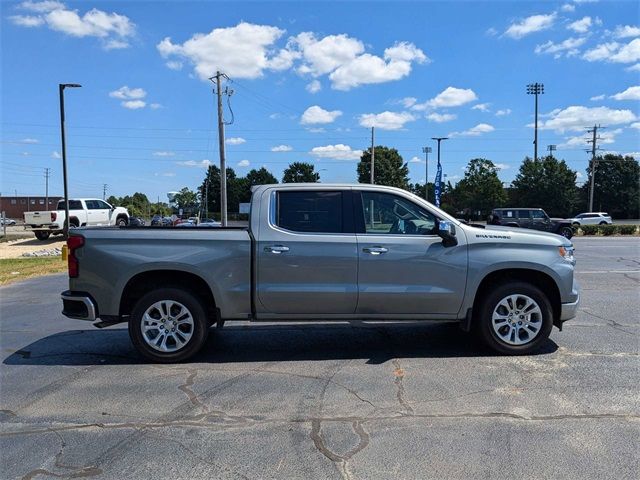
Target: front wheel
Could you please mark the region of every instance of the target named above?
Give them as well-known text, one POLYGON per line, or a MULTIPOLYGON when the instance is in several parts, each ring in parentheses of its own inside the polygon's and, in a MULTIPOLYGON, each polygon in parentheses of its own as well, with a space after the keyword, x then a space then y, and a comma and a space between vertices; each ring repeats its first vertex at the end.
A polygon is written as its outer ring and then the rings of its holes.
POLYGON ((183 361, 196 354, 203 346, 207 338, 209 326, 204 308, 197 298, 188 291, 177 288, 162 288, 146 294, 136 303, 129 321, 129 332, 132 342, 136 348, 144 357, 155 362, 164 363, 171 363, 183 361))
POLYGON ((484 343, 494 350, 503 354, 521 355, 528 354, 538 349, 549 336, 553 325, 553 313, 551 305, 546 295, 538 288, 530 284, 522 282, 514 282, 500 285, 487 295, 479 309, 475 325, 484 343))
POLYGON ((128 222, 126 218, 124 217, 119 217, 116 222, 116 225, 119 227, 123 227, 128 225, 128 222))

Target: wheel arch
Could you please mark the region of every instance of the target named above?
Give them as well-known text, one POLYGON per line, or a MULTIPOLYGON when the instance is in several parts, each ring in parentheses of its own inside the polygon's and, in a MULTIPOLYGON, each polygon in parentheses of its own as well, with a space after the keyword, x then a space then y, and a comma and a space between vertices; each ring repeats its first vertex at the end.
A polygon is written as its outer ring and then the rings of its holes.
POLYGON ((194 273, 178 270, 161 269, 141 272, 129 279, 122 291, 119 307, 119 314, 121 318, 130 315, 137 300, 146 294, 159 288, 176 288, 191 291, 196 297, 200 299, 210 321, 212 323, 218 320, 219 316, 219 311, 216 305, 214 295, 210 287, 204 279, 198 275, 194 273))

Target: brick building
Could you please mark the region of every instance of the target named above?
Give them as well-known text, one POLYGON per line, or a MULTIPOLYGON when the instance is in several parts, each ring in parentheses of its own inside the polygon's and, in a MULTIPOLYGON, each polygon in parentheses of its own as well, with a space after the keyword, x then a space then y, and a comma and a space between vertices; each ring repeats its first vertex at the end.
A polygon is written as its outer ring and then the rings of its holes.
POLYGON ((44 211, 56 209, 58 201, 64 197, 58 196, 49 196, 48 200, 49 206, 45 205, 45 196, 0 196, 0 212, 4 211, 7 218, 18 220, 24 220, 24 212, 31 211, 44 211))

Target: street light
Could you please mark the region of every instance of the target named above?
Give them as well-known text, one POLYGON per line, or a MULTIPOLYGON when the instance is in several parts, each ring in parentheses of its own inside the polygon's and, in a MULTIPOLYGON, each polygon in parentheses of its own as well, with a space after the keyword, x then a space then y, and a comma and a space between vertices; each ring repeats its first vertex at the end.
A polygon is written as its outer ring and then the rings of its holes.
POLYGON ((527 94, 531 94, 535 96, 535 121, 534 144, 534 161, 537 161, 538 133, 538 94, 544 94, 544 85, 541 83, 537 83, 533 84, 527 84, 527 94))
POLYGON ((549 156, 553 158, 553 152, 557 150, 557 146, 551 144, 547 146, 547 149, 549 153, 549 156))
POLYGON ((425 152, 426 171, 425 184, 425 198, 428 202, 428 154, 432 152, 432 148, 430 147, 423 147, 422 150, 424 154, 425 152))
POLYGON ((78 84, 59 84, 60 113, 61 125, 62 154, 63 170, 64 200, 65 198, 65 218, 63 227, 64 239, 68 238, 69 224, 69 206, 68 187, 67 178, 66 155, 65 128, 64 97, 64 88, 79 88, 82 86, 78 84))
POLYGON ((441 183, 442 171, 440 159, 440 145, 442 140, 447 140, 449 137, 432 137, 432 140, 437 140, 437 171, 435 181, 435 203, 436 207, 440 207, 440 203, 441 183))

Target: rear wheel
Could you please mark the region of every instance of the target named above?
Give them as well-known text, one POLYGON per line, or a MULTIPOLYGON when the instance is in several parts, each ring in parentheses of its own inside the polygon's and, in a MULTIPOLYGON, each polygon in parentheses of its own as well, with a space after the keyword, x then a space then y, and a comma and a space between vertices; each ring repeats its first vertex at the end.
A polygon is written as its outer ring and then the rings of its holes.
POLYGON ((177 288, 163 288, 151 292, 143 296, 134 306, 129 323, 129 332, 132 342, 138 351, 146 358, 158 363, 171 363, 183 361, 196 354, 203 346, 207 338, 209 325, 205 310, 197 298, 188 291, 177 288))
POLYGON ((598 224, 601 225, 605 225, 608 223, 606 221, 602 221, 598 224))
POLYGON ((498 352, 506 354, 519 355, 528 354, 538 349, 549 336, 553 325, 553 313, 551 305, 546 295, 538 288, 530 284, 522 282, 515 282, 506 284, 501 284, 490 293, 480 306, 475 325, 480 336, 486 345, 498 352))
POLYGON ((34 233, 36 238, 39 240, 43 241, 48 239, 50 235, 50 232, 44 231, 35 231, 34 233))
POLYGON ((573 231, 571 227, 562 227, 559 233, 563 236, 568 239, 571 239, 573 235, 573 231))

